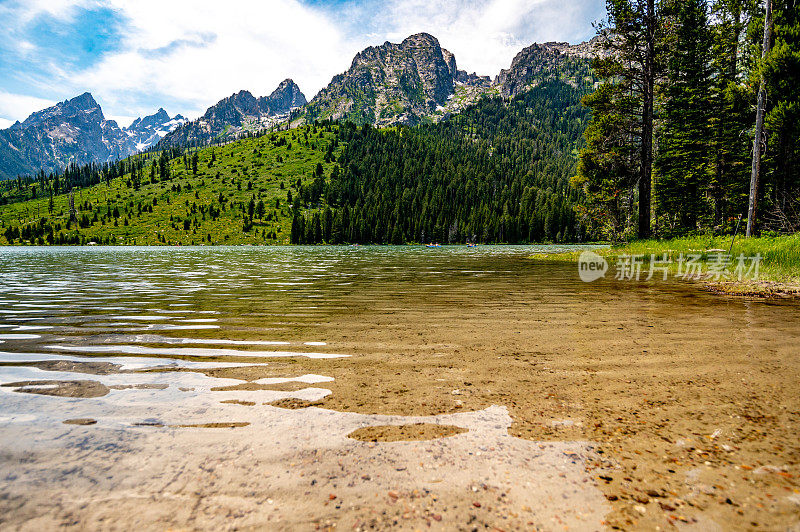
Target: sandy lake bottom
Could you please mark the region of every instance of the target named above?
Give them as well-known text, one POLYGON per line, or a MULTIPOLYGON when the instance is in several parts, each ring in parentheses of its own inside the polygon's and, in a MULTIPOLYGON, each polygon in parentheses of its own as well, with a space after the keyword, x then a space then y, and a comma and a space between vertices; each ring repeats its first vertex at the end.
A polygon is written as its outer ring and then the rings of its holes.
POLYGON ((261 529, 606 530, 800 530, 800 305, 795 301, 766 301, 716 296, 679 282, 580 282, 576 266, 527 260, 539 248, 519 246, 447 247, 432 249, 418 247, 172 248, 0 248, 0 528, 5 530, 86 529, 261 529))

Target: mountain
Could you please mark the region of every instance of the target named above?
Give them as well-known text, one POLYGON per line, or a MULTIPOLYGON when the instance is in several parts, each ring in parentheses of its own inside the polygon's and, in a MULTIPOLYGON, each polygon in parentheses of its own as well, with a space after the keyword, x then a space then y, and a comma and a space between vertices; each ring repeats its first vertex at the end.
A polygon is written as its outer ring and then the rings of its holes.
POLYGON ((380 46, 369 47, 356 55, 349 70, 334 77, 328 86, 321 90, 307 107, 306 120, 325 119, 344 119, 359 123, 370 123, 378 125, 390 125, 396 123, 416 124, 424 118, 441 114, 455 93, 458 85, 473 86, 489 86, 489 79, 457 70, 455 55, 441 47, 437 39, 424 32, 407 38, 399 44, 387 42, 380 46))
POLYGON ((155 144, 168 134, 178 127, 184 124, 189 120, 179 114, 172 118, 168 114, 162 107, 155 114, 142 118, 137 118, 125 131, 134 144, 136 151, 141 151, 155 144))
POLYGON ((307 103, 306 97, 292 79, 287 79, 280 83, 277 89, 268 96, 259 98, 259 105, 269 116, 277 116, 289 113, 291 110, 302 107, 307 103))
POLYGON ((425 32, 409 37, 399 44, 387 42, 380 46, 369 47, 356 55, 349 70, 334 77, 328 86, 323 89, 306 108, 306 120, 325 119, 341 119, 350 120, 357 124, 369 123, 378 126, 386 126, 399 123, 414 124, 424 121, 438 122, 460 112, 486 95, 500 95, 512 97, 539 83, 552 79, 561 79, 577 86, 589 75, 587 60, 601 52, 597 39, 577 45, 566 43, 554 43, 534 44, 520 52, 514 59, 509 69, 502 71, 494 80, 458 69, 455 55, 441 47, 437 39, 425 32))
POLYGON ((105 162, 126 157, 156 144, 165 147, 207 143, 213 139, 234 139, 244 133, 259 131, 289 120, 294 110, 303 108, 303 120, 307 123, 320 119, 349 120, 355 123, 382 126, 439 122, 461 112, 485 96, 513 97, 545 81, 562 80, 576 88, 592 81, 588 59, 603 52, 598 38, 576 45, 554 42, 532 45, 519 52, 508 69, 503 70, 493 79, 459 70, 454 54, 443 48, 434 36, 420 32, 397 44, 391 43, 366 48, 355 56, 349 69, 338 75, 308 103, 297 85, 287 78, 268 96, 257 98, 248 91, 238 92, 210 107, 202 117, 190 122, 180 115, 172 118, 162 109, 150 116, 138 119, 127 128, 120 128, 114 121, 106 120, 98 103, 87 93, 33 114, 25 121, 0 132, 0 180, 43 170, 48 172, 63 169, 71 160, 78 163, 105 162))
POLYGON ((595 36, 591 41, 574 45, 567 43, 552 42, 541 44, 535 43, 519 52, 512 61, 510 68, 501 71, 495 80, 495 84, 499 89, 502 95, 506 97, 513 97, 523 92, 532 86, 551 79, 560 79, 571 82, 573 85, 581 83, 590 74, 588 70, 588 61, 592 58, 603 54, 599 38, 595 36))
POLYGON ((243 90, 224 99, 208 109, 203 116, 178 128, 164 138, 162 145, 183 145, 194 142, 203 143, 220 136, 235 137, 243 132, 260 130, 287 120, 291 111, 304 106, 307 102, 305 97, 293 80, 287 78, 269 96, 256 98, 249 91, 243 90))
POLYGON ((18 122, 0 133, 0 178, 8 179, 20 174, 32 174, 42 169, 48 172, 62 169, 70 162, 83 163, 114 160, 131 154, 129 138, 114 120, 105 120, 102 110, 89 92, 32 114, 22 123, 18 122))
POLYGON ((127 157, 156 143, 171 130, 186 121, 181 115, 172 118, 161 108, 156 114, 135 120, 128 128, 120 128, 115 121, 106 119, 100 106, 90 93, 86 93, 32 114, 23 122, 17 122, 8 129, 0 131, 0 180, 13 178, 22 174, 34 174, 43 169, 46 173, 63 170, 70 162, 80 164, 109 162, 127 157))
POLYGON ((388 243, 421 242, 569 242, 589 238, 575 209, 578 191, 570 187, 589 111, 579 103, 592 86, 575 87, 561 80, 546 81, 513 98, 486 98, 448 120, 420 127, 382 129, 357 127, 351 123, 310 123, 197 150, 165 149, 152 159, 136 158, 119 161, 104 172, 94 166, 71 170, 56 178, 24 179, 17 183, 0 183, 0 243, 75 244, 87 243, 164 244, 388 243), (74 212, 70 207, 70 192, 75 190, 74 212))

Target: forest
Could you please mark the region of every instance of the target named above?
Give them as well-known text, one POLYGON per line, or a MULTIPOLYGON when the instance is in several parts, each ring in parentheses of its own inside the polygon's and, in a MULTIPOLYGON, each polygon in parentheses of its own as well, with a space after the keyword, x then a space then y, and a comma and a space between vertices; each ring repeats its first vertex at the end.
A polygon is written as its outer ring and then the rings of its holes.
POLYGON ((334 143, 336 126, 319 127, 311 125, 292 130, 249 136, 235 142, 203 148, 173 148, 145 153, 122 161, 102 165, 70 166, 61 174, 50 174, 0 183, 0 238, 9 244, 72 245, 206 245, 277 244, 288 243, 292 210, 291 202, 304 182, 317 172, 330 174, 336 152, 331 147, 334 143))
POLYGON ((599 28, 606 52, 591 65, 602 83, 583 102, 593 112, 573 184, 584 192, 579 211, 597 233, 608 240, 677 236, 701 232, 730 233, 741 223, 749 236, 759 232, 792 233, 800 229, 800 35, 800 12, 795 0, 614 0, 607 0, 607 18, 599 28))
POLYGON ((569 184, 590 112, 579 102, 589 89, 552 79, 510 100, 489 97, 446 122, 388 129, 324 122, 252 136, 221 146, 173 148, 103 165, 71 166, 61 174, 41 175, 0 183, 0 235, 7 243, 66 244, 269 244, 462 242, 572 242, 590 238, 575 209, 581 193, 569 184))
POLYGON ((575 170, 575 156, 589 114, 579 101, 586 91, 557 80, 541 84, 507 103, 500 98, 487 98, 451 120, 431 125, 384 130, 347 124, 339 130, 339 142, 344 146, 336 167, 327 181, 316 181, 303 188, 301 197, 310 210, 295 209, 291 237, 293 243, 378 243, 433 242, 452 243, 475 242, 568 242, 585 240, 588 236, 575 209, 580 193, 568 183, 575 170))
POLYGON ((0 185, 0 239, 8 243, 70 244, 97 243, 183 244, 506 243, 614 241, 742 232, 748 235, 794 233, 800 229, 800 11, 793 0, 607 0, 607 17, 597 27, 602 50, 592 62, 564 60, 554 76, 531 79, 528 89, 512 99, 486 95, 475 104, 441 122, 379 129, 345 122, 314 122, 290 129, 284 126, 232 142, 154 150, 112 163, 68 167, 63 173, 18 178, 0 185))

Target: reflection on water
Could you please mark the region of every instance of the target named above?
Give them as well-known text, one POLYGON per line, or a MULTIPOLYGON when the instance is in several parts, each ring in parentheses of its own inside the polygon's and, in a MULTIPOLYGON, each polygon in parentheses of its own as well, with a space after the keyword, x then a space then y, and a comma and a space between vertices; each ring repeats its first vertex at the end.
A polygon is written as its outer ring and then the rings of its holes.
POLYGON ((140 355, 189 356, 214 358, 227 357, 255 357, 259 358, 280 357, 332 358, 341 358, 347 356, 338 354, 295 351, 247 351, 228 349, 190 348, 154 348, 141 346, 123 345, 85 346, 54 345, 46 345, 45 349, 64 351, 92 353, 114 353, 140 355))
POLYGON ((501 527, 601 529, 608 503, 585 468, 593 443, 584 441, 541 442, 510 437, 509 427, 550 427, 590 427, 591 398, 578 395, 570 401, 558 396, 576 381, 589 390, 597 374, 611 375, 611 382, 625 382, 633 368, 657 376, 667 360, 673 371, 702 358, 704 368, 719 367, 718 346, 708 335, 725 328, 738 328, 721 345, 734 354, 751 349, 749 341, 783 354, 799 330, 793 306, 758 304, 740 332, 742 303, 715 299, 676 283, 580 283, 575 266, 529 262, 528 255, 553 248, 512 246, 448 247, 433 249, 422 247, 142 248, 0 248, 0 478, 10 479, 0 490, 0 525, 36 522, 46 528, 68 523, 86 528, 309 528, 327 518, 357 528, 381 515, 378 529, 410 514, 408 527, 441 523, 445 529, 495 525, 501 527), (347 436, 364 427, 447 425, 431 433, 448 436, 425 441, 368 440, 376 429, 364 430, 364 442, 347 436), (404 412, 414 403, 435 416, 369 415, 305 407, 323 399, 346 410, 404 412), (448 507, 463 521, 440 520, 448 507), (482 393, 474 412, 460 408, 482 393), (579 372, 561 361, 584 365, 579 372))
POLYGON ((215 528, 237 524, 263 527, 269 521, 306 526, 333 501, 346 497, 371 503, 375 491, 390 492, 389 503, 416 491, 416 482, 425 481, 442 490, 441 500, 429 507, 426 522, 442 521, 434 506, 453 504, 481 478, 525 507, 540 503, 543 493, 555 501, 539 509, 538 519, 556 513, 565 524, 598 523, 606 510, 598 492, 580 480, 584 474, 576 456, 586 450, 586 444, 550 444, 545 447, 508 436, 509 415, 503 406, 445 416, 367 416, 309 408, 290 410, 267 405, 312 405, 331 393, 325 386, 335 379, 323 373, 325 362, 352 356, 328 337, 333 319, 365 311, 389 312, 404 299, 425 297, 431 305, 452 305, 452 294, 464 299, 482 290, 485 276, 501 276, 535 249, 522 247, 444 248, 440 249, 375 247, 293 248, 28 248, 0 249, 0 342, 0 476, 10 480, 0 494, 0 525, 41 522, 46 527, 67 522, 86 528, 116 526, 215 528), (360 427, 417 424, 446 425, 445 440, 395 443, 390 453, 347 437, 360 427), (320 360, 323 374, 297 372, 285 364, 272 376, 246 381, 214 376, 214 369, 269 367, 278 360, 320 360), (566 494, 585 503, 579 512, 566 502, 566 494), (195 471, 215 471, 216 481, 197 477, 195 471), (316 497, 320 503, 297 508, 298 500, 316 497), (332 467, 354 477, 342 485, 332 467), (423 455, 429 458, 424 471, 416 465, 423 455), (190 502, 201 492, 209 503, 190 502), (105 507, 108 499, 132 502, 105 507), (223 502, 215 498, 220 490, 228 494, 223 502), (268 491, 275 500, 256 497, 268 491), (134 502, 146 497, 146 508, 134 502), (538 478, 535 490, 528 480, 538 478))
MULTIPOLYGON (((0 343, 0 383, 26 380, 81 380, 104 364, 103 376, 91 376, 99 382, 143 384, 147 379, 172 385, 168 389, 196 387, 193 397, 213 387, 231 386, 227 380, 209 376, 209 369, 268 365, 277 358, 329 360, 352 355, 330 341, 330 324, 345 316, 391 316, 397 311, 413 312, 414 302, 424 303, 425 312, 456 309, 477 320, 488 312, 523 301, 528 305, 541 304, 545 319, 568 323, 594 311, 580 306, 584 300, 597 305, 618 297, 620 283, 583 284, 562 265, 533 264, 525 258, 534 252, 554 250, 547 246, 423 247, 379 247, 171 248, 7 248, 0 250, 0 343)), ((638 308, 653 317, 667 310, 647 300, 654 296, 681 298, 683 307, 702 306, 691 291, 675 285, 639 285, 638 308)), ((12 399, 24 413, 63 418, 63 403, 48 400, 40 404, 27 397, 12 399)), ((275 376, 256 383, 322 383, 327 379, 307 381, 291 375, 275 376)), ((97 412, 91 404, 83 415, 103 421, 113 397, 97 412)), ((189 396, 164 392, 162 401, 187 401, 189 396)), ((215 422, 205 414, 187 415, 186 422, 215 422)), ((0 394, 0 408, 9 413, 12 394, 0 394)), ((229 398, 246 401, 250 392, 240 391, 229 398)), ((281 396, 306 398, 299 389, 281 396)), ((336 338, 348 338, 348 331, 336 330, 336 338)), ((402 351, 407 342, 386 348, 402 351)), ((428 345, 430 349, 451 349, 445 345, 428 345)))
MULTIPOLYGON (((356 312, 377 304, 379 310, 389 310, 410 291, 426 297, 445 285, 464 294, 481 289, 481 279, 488 275, 497 276, 538 248, 488 246, 475 249, 456 247, 431 250, 422 247, 230 248, 7 248, 0 251, 0 339, 5 345, 0 357, 0 382, 85 379, 85 371, 97 372, 98 364, 106 364, 105 375, 91 378, 104 384, 141 384, 148 380, 171 383, 171 389, 194 387, 197 395, 213 387, 229 386, 228 381, 189 372, 267 363, 273 357, 331 359, 346 356, 323 338, 326 322, 342 312, 356 312), (130 372, 154 370, 160 373, 135 374, 130 372), (192 330, 195 336, 179 335, 192 330), (265 351, 264 346, 282 347, 265 351)), ((43 417, 64 418, 63 404, 46 401, 40 405, 27 396, 13 401, 28 414, 41 405, 43 417)), ((288 376, 262 379, 256 383, 306 382, 312 384, 331 380, 327 377, 311 380, 288 376)), ((103 422, 110 404, 122 405, 106 398, 103 411, 89 410, 80 414, 103 422)), ((163 393, 163 402, 190 400, 187 395, 163 393)), ((8 393, 0 396, 4 412, 13 410, 8 393)), ((298 390, 282 395, 308 398, 298 390)), ((245 401, 250 391, 233 398, 245 401)), ((160 394, 149 392, 148 398, 153 400, 160 394)), ((203 421, 197 415, 187 421, 203 421)))

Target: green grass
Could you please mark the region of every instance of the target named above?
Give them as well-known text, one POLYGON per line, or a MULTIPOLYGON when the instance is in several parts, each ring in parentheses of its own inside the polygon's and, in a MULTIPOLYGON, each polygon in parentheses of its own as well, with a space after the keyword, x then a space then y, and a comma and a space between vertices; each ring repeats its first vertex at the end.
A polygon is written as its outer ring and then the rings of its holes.
MULTIPOLYGON (((740 255, 749 258, 760 254, 759 283, 748 281, 738 282, 738 279, 721 280, 715 287, 725 292, 742 293, 762 293, 766 291, 781 291, 781 287, 794 289, 800 282, 800 233, 787 236, 769 236, 754 238, 737 237, 731 249, 732 236, 699 236, 662 240, 644 240, 615 245, 595 251, 607 259, 613 274, 615 259, 621 256, 640 256, 645 263, 649 262, 652 256, 661 261, 665 253, 672 262, 669 268, 671 277, 678 273, 680 256, 699 255, 703 266, 703 271, 707 271, 710 263, 721 253, 725 255, 730 251, 732 261, 731 270, 736 267, 737 259, 740 255)), ((533 256, 534 260, 568 262, 577 262, 581 251, 557 254, 541 254, 533 256)))
MULTIPOLYGON (((0 205, 0 244, 8 244, 5 234, 7 227, 23 228, 38 225, 53 227, 53 236, 77 236, 80 243, 91 242, 132 245, 289 244, 293 209, 287 201, 287 193, 298 196, 297 180, 305 185, 313 179, 312 174, 318 163, 323 165, 325 176, 330 175, 334 163, 324 163, 325 154, 336 133, 311 126, 304 126, 293 130, 277 132, 260 138, 244 139, 223 146, 199 150, 198 172, 194 175, 190 167, 186 169, 182 156, 170 162, 170 179, 151 181, 147 171, 139 189, 134 191, 128 175, 87 188, 76 189, 74 198, 78 221, 85 216, 92 222, 87 228, 69 222, 69 199, 67 194, 54 196, 52 213, 48 196, 0 205), (252 228, 244 232, 246 213, 251 200, 265 203, 264 215, 254 217, 252 228), (274 145, 282 136, 288 143, 284 146, 274 145), (212 209, 221 211, 217 217, 210 214, 212 209), (216 160, 212 163, 212 152, 216 160)), ((15 244, 46 244, 48 238, 29 240, 15 239, 15 244)))
MULTIPOLYGON (((643 255, 648 258, 652 255, 662 256, 666 252, 674 262, 680 255, 700 254, 703 261, 708 262, 709 258, 714 259, 718 252, 709 252, 709 250, 723 250, 726 255, 730 249, 734 261, 741 255, 752 257, 761 254, 760 268, 761 278, 766 281, 789 282, 797 282, 800 278, 800 234, 787 236, 748 238, 738 237, 731 248, 732 236, 721 237, 703 236, 679 238, 667 240, 652 240, 636 241, 620 246, 614 246, 605 252, 611 255, 643 255)), ((672 267, 677 270, 677 263, 672 267)))

